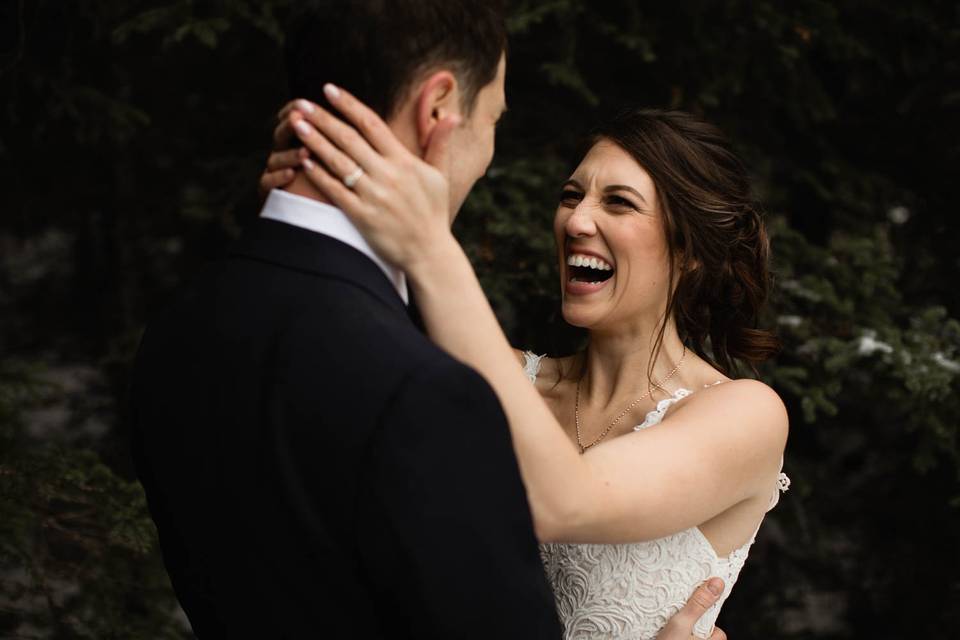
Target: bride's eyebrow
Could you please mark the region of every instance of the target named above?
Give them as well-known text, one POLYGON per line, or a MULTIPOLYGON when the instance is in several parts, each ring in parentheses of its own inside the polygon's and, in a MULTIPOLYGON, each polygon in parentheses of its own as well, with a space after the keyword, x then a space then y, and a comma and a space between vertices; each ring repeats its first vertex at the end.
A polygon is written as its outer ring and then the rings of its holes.
POLYGON ((637 190, 632 187, 625 185, 610 185, 604 188, 603 192, 606 193, 613 191, 624 190, 629 192, 637 196, 645 205, 648 204, 644 197, 637 190))
POLYGON ((571 186, 576 188, 581 191, 586 191, 575 179, 569 179, 561 185, 561 189, 563 189, 571 186))

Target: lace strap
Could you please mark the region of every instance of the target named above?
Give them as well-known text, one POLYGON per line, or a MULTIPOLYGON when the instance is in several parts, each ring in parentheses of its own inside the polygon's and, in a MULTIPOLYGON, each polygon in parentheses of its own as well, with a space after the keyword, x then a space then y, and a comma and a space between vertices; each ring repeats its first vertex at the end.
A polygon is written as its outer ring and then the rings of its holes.
MULTIPOLYGON (((658 424, 662 421, 668 409, 673 405, 692 394, 693 391, 681 387, 676 390, 672 396, 659 401, 656 406, 655 409, 646 414, 644 422, 634 427, 634 431, 639 431, 658 424)), ((704 389, 724 383, 723 380, 719 380, 711 384, 705 384, 704 389)))
POLYGON ((542 360, 546 354, 538 355, 530 351, 524 351, 523 354, 525 360, 524 371, 531 383, 535 383, 542 364, 542 360))
POLYGON ((676 403, 692 394, 692 391, 685 388, 678 388, 672 396, 661 400, 657 403, 656 408, 646 414, 644 422, 634 427, 634 431, 639 431, 658 424, 662 421, 668 409, 676 403))

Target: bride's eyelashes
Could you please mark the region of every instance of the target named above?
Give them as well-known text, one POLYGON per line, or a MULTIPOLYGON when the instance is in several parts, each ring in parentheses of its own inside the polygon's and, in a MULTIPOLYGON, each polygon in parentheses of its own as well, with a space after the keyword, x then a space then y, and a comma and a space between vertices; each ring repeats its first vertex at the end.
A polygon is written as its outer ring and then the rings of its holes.
POLYGON ((574 206, 582 200, 584 194, 572 190, 566 189, 561 192, 559 200, 561 205, 570 206, 574 206))
POLYGON ((606 203, 610 206, 618 208, 623 208, 638 209, 630 200, 619 196, 611 195, 606 198, 606 203))
MULTIPOLYGON (((637 206, 631 201, 626 198, 614 195, 608 195, 603 200, 604 204, 611 208, 618 209, 628 208, 629 209, 638 210, 637 206)), ((559 198, 560 204, 564 206, 574 207, 583 199, 584 195, 579 192, 567 189, 562 191, 559 198)))

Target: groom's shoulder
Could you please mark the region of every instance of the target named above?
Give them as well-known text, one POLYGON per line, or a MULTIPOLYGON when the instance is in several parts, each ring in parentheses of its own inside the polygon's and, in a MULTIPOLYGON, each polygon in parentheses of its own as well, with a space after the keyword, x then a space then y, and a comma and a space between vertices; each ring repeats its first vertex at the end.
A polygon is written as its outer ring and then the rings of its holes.
POLYGON ((226 256, 207 264, 148 324, 148 331, 167 359, 182 351, 215 359, 227 350, 231 361, 245 353, 259 357, 273 352, 272 360, 277 366, 299 372, 333 370, 337 380, 373 380, 382 385, 405 378, 412 372, 458 365, 416 328, 397 292, 381 273, 375 272, 362 279, 352 278, 350 273, 318 273, 252 259, 245 256, 226 256))
POLYGON ((340 366, 352 369, 407 371, 448 367, 459 363, 440 349, 414 325, 404 308, 386 304, 379 298, 346 282, 329 282, 324 285, 325 292, 331 294, 327 304, 310 304, 289 320, 288 329, 293 347, 305 357, 311 357, 312 352, 340 356, 340 366))
POLYGON ((320 359, 352 375, 361 375, 365 372, 404 373, 463 367, 460 363, 440 349, 416 327, 399 297, 393 300, 383 290, 371 291, 361 283, 335 277, 315 276, 303 290, 309 293, 296 301, 288 314, 279 322, 278 329, 282 347, 295 360, 307 361, 320 359))
POLYGON ((291 321, 289 337, 278 346, 277 361, 291 372, 311 372, 307 375, 282 376, 288 390, 307 403, 317 402, 322 405, 346 403, 352 413, 351 420, 372 426, 387 418, 394 421, 412 421, 431 434, 438 423, 437 414, 449 419, 469 413, 489 417, 490 422, 502 417, 502 410, 492 389, 479 373, 447 354, 416 328, 409 319, 392 312, 387 312, 361 293, 350 296, 356 304, 346 305, 347 296, 338 297, 338 308, 325 311, 314 307, 291 321))

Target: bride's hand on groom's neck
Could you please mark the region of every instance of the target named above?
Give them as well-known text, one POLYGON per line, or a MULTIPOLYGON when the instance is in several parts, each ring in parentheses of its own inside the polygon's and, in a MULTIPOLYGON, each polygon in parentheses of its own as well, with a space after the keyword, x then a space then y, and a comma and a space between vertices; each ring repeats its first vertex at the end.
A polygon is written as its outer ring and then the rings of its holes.
POLYGON ((436 273, 462 252, 451 233, 451 201, 448 177, 439 167, 448 166, 451 136, 462 120, 457 113, 440 118, 425 138, 422 158, 410 150, 378 115, 347 92, 328 85, 325 89, 331 105, 342 114, 342 119, 318 105, 311 104, 305 109, 298 106, 290 115, 295 133, 311 154, 303 163, 304 178, 348 216, 379 254, 411 275, 436 273))
POLYGON ((291 184, 296 176, 296 171, 302 167, 303 160, 309 156, 309 150, 299 145, 299 141, 295 135, 293 127, 295 120, 291 115, 296 111, 302 114, 311 107, 308 102, 301 100, 294 100, 287 103, 277 114, 277 124, 273 133, 273 146, 265 168, 260 177, 258 191, 261 201, 265 199, 271 190, 285 187, 291 184))

